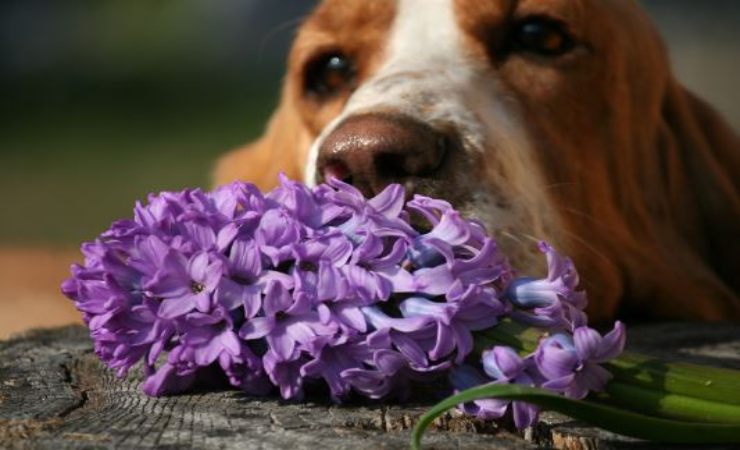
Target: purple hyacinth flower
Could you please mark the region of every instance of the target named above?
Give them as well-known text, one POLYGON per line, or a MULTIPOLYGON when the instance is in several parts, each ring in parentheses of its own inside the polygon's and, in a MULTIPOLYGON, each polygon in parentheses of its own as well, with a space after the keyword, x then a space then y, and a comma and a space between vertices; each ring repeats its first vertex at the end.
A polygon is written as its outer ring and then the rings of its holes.
MULTIPOLYGON (((508 401, 492 399, 481 399, 458 405, 458 409, 469 415, 476 417, 483 420, 493 420, 503 417, 507 410, 509 403, 508 401)), ((482 375, 477 369, 467 364, 463 364, 452 369, 449 376, 451 385, 456 393, 475 387, 483 385, 491 382, 491 380, 482 375)))
MULTIPOLYGON (((372 359, 362 366, 346 369, 342 372, 342 377, 356 390, 369 398, 376 399, 385 397, 392 393, 394 389, 405 382, 403 375, 405 374, 408 368, 408 362, 400 352, 389 349, 379 349, 372 352, 372 359)), ((406 392, 397 392, 402 396, 406 392)))
MULTIPOLYGON (((522 359, 511 347, 496 346, 490 350, 484 351, 482 357, 482 363, 485 373, 500 384, 510 383, 528 386, 535 386, 537 374, 533 372, 534 366, 530 359, 522 359)), ((517 428, 521 429, 533 425, 537 420, 540 411, 534 406, 522 401, 511 401, 514 422, 517 428)), ((510 403, 506 400, 505 404, 510 403)))
POLYGON ((314 378, 323 378, 329 387, 332 398, 335 402, 340 402, 351 391, 351 385, 341 373, 346 370, 364 366, 366 362, 372 361, 373 357, 372 351, 365 340, 357 337, 352 338, 344 337, 333 339, 329 337, 322 337, 313 341, 307 350, 314 358, 302 366, 300 370, 302 376, 314 378))
MULTIPOLYGON (((335 401, 342 401, 352 390, 374 399, 407 392, 408 382, 435 376, 461 363, 473 349, 472 332, 494 326, 500 318, 510 314, 513 303, 500 302, 500 294, 510 282, 513 274, 504 256, 479 222, 466 220, 445 201, 418 196, 407 203, 403 186, 392 184, 372 199, 365 199, 358 189, 335 179, 312 189, 281 176, 278 188, 264 194, 251 184, 234 183, 209 192, 194 189, 150 195, 146 204, 137 203, 132 220, 117 221, 95 241, 82 246, 86 264, 72 268, 72 278, 64 283, 63 292, 75 301, 89 327, 97 355, 120 376, 142 361, 146 377, 142 388, 152 396, 187 390, 196 378, 219 372, 234 386, 254 394, 264 394, 276 386, 284 398, 301 398, 306 378, 325 381, 335 401), (418 219, 428 224, 415 229, 418 219)), ((574 289, 574 270, 547 248, 552 281, 574 289)), ((566 305, 579 312, 580 299, 571 295, 557 303, 516 311, 526 313, 553 306, 551 316, 577 322, 569 309, 553 310, 566 305)), ((588 358, 596 361, 604 355, 594 350, 588 358)), ((535 374, 529 368, 511 380, 535 374)), ((523 414, 517 413, 519 423, 528 422, 523 414)), ((593 340, 584 334, 584 346, 593 340)))
POLYGON ((161 318, 171 319, 181 316, 196 309, 201 312, 207 312, 212 306, 212 295, 220 283, 223 272, 223 263, 204 252, 197 253, 188 260, 181 253, 171 250, 164 256, 162 266, 145 286, 148 295, 157 298, 163 299, 158 313, 161 318))
POLYGON ((233 328, 232 320, 223 309, 216 309, 210 314, 195 312, 188 314, 185 318, 186 323, 191 326, 183 333, 181 342, 192 349, 194 361, 199 366, 208 366, 217 360, 223 353, 227 353, 234 357, 243 356, 242 344, 233 328))
POLYGON ((195 381, 196 373, 191 373, 186 375, 178 374, 175 366, 169 363, 165 363, 152 375, 146 378, 142 386, 143 392, 152 397, 156 397, 169 394, 174 394, 182 392, 190 388, 195 381))
POLYGON ((287 358, 277 354, 271 349, 263 357, 263 363, 264 369, 272 383, 279 388, 281 396, 285 399, 289 399, 302 400, 304 393, 303 388, 304 378, 301 373, 301 368, 309 360, 296 349, 287 358))
POLYGON ((542 386, 555 391, 562 392, 567 396, 578 399, 584 398, 591 391, 597 392, 602 391, 604 386, 611 378, 611 374, 598 364, 614 358, 623 351, 625 340, 625 332, 624 325, 620 322, 616 322, 613 330, 603 337, 596 331, 587 327, 576 328, 573 335, 559 333, 542 341, 538 347, 535 357, 536 364, 540 372, 547 380, 542 386))
POLYGON ((216 299, 220 305, 230 311, 241 306, 247 318, 252 318, 258 313, 262 303, 263 277, 264 272, 261 260, 261 254, 256 244, 251 240, 243 240, 239 239, 232 243, 229 257, 226 264, 229 277, 222 277, 216 295, 216 299))
POLYGON ((499 318, 505 311, 504 305, 496 298, 495 291, 470 285, 465 289, 459 281, 454 282, 447 295, 447 301, 443 302, 434 301, 421 297, 411 297, 400 303, 399 309, 405 318, 432 319, 436 325, 436 333, 433 344, 428 349, 428 354, 432 360, 437 361, 457 351, 454 360, 458 364, 462 362, 473 349, 473 337, 471 332, 492 327, 497 323, 499 318))
POLYGON ((584 292, 576 289, 580 280, 571 259, 562 256, 545 242, 540 242, 539 249, 546 254, 548 269, 548 274, 546 278, 540 279, 529 277, 523 277, 512 280, 509 284, 504 295, 512 304, 521 309, 514 312, 514 316, 519 320, 536 326, 555 329, 561 328, 572 329, 586 324, 586 317, 582 311, 586 307, 587 299, 584 292))
POLYGON ((239 332, 241 338, 247 340, 265 338, 274 356, 287 360, 294 355, 297 345, 306 343, 318 336, 332 336, 338 327, 334 324, 324 324, 320 319, 318 312, 312 309, 310 304, 305 300, 293 299, 289 292, 280 282, 272 281, 267 285, 263 303, 264 317, 254 317, 244 323, 239 332))

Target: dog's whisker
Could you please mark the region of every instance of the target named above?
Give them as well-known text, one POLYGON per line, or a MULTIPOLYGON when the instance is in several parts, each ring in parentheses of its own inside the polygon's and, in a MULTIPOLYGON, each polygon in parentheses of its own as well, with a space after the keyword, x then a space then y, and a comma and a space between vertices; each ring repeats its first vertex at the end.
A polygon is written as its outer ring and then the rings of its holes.
POLYGON ((572 239, 582 245, 586 249, 597 256, 607 261, 612 261, 607 255, 600 251, 586 240, 581 237, 575 233, 565 229, 563 229, 560 231, 568 237, 568 238, 572 239))
POLYGON ((523 232, 513 232, 506 230, 498 230, 498 233, 503 236, 513 240, 521 244, 526 244, 521 238, 523 238, 527 240, 538 244, 541 240, 536 237, 523 232))
POLYGON ((595 225, 600 226, 598 227, 608 228, 607 224, 597 218, 592 214, 585 212, 581 210, 570 207, 561 207, 561 210, 568 213, 581 217, 588 220, 595 225))
POLYGON ((545 185, 540 189, 543 193, 556 188, 568 187, 573 186, 578 184, 575 182, 559 182, 557 183, 553 183, 545 185))
POLYGON ((515 234, 505 230, 494 230, 494 234, 497 234, 502 237, 507 238, 516 242, 519 244, 524 244, 524 242, 517 236, 515 234))

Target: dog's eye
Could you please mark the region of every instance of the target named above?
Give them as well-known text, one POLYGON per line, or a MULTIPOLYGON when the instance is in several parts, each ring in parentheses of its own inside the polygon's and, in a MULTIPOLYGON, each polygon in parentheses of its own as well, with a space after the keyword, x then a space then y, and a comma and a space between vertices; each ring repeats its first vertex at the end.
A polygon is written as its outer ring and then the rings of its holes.
POLYGON ((561 23, 551 19, 539 17, 534 17, 522 21, 514 28, 511 42, 514 50, 531 53, 544 56, 559 56, 569 52, 574 46, 574 40, 561 23))
POLYGON ((354 64, 351 59, 340 53, 331 53, 319 57, 310 62, 306 68, 305 77, 305 91, 310 94, 322 97, 330 96, 344 89, 352 86, 355 76, 355 69, 354 64))

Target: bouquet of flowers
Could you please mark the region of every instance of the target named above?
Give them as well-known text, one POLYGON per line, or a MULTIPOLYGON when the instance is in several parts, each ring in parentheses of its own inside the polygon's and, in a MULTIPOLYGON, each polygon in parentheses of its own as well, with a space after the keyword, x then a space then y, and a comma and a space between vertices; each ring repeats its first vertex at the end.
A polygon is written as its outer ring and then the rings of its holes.
POLYGON ((425 426, 451 406, 484 419, 498 419, 510 414, 519 429, 535 424, 540 407, 556 409, 626 435, 678 442, 740 442, 740 379, 735 371, 658 363, 638 355, 622 355, 626 328, 619 322, 604 336, 587 325, 585 293, 578 289, 578 273, 570 260, 542 241, 539 245, 549 269, 545 278, 518 277, 482 224, 462 218, 447 202, 417 195, 407 202, 403 188, 393 184, 370 200, 353 187, 334 179, 313 189, 282 177, 279 187, 265 194, 249 183, 234 183, 207 193, 196 189, 150 195, 147 204, 136 204, 133 219, 117 221, 94 241, 82 245, 85 263, 74 267, 61 288, 83 314, 99 358, 121 377, 140 362, 146 377, 141 388, 151 397, 185 391, 198 379, 227 380, 232 386, 258 396, 277 390, 283 398, 300 400, 308 383, 325 383, 334 402, 344 402, 352 392, 374 399, 405 396, 409 382, 444 378, 452 395, 420 419, 412 442, 416 447, 425 426), (652 383, 658 373, 665 381, 659 389, 652 383))

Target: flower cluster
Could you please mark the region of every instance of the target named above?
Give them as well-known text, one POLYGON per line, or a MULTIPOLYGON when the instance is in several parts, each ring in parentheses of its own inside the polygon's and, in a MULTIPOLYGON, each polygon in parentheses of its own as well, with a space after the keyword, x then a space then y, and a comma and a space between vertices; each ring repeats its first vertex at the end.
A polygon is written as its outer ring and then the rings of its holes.
MULTIPOLYGON (((305 381, 324 380, 336 402, 355 391, 372 398, 386 397, 410 379, 441 373, 461 364, 473 350, 472 332, 493 327, 512 307, 502 299, 507 285, 517 293, 535 290, 522 285, 512 285, 509 266, 481 225, 464 219, 446 202, 416 195, 408 202, 401 186, 392 185, 368 201, 353 187, 335 180, 312 189, 282 177, 280 186, 265 195, 252 185, 238 182, 210 192, 189 190, 151 195, 146 205, 136 204, 133 220, 117 221, 95 241, 83 244, 84 265, 75 265, 61 289, 75 302, 90 329, 96 354, 121 377, 141 361, 145 372, 143 390, 151 396, 186 390, 204 371, 220 370, 229 383, 250 393, 264 394, 276 387, 285 399, 301 398, 305 381)), ((572 389, 565 378, 557 382, 561 389, 572 389)), ((543 349, 544 364, 556 352, 543 349)))
MULTIPOLYGON (((540 243, 540 250, 547 256, 548 274, 545 279, 517 278, 509 283, 503 296, 512 306, 511 317, 518 321, 548 330, 551 334, 540 340, 535 350, 523 357, 510 347, 496 346, 482 353, 481 364, 485 376, 476 368, 466 365, 454 368, 450 375, 451 383, 457 392, 487 383, 500 384, 511 383, 544 388, 577 399, 583 399, 590 392, 600 392, 611 378, 611 374, 599 364, 615 358, 622 352, 625 344, 625 326, 620 322, 616 322, 612 331, 603 336, 587 325, 587 317, 583 310, 587 302, 585 292, 577 290, 578 275, 571 260, 560 255, 546 243, 540 243)), ((518 401, 511 402, 500 400, 479 400, 459 407, 465 412, 486 420, 501 418, 511 407, 514 423, 520 429, 535 424, 539 410, 534 406, 518 401)))

